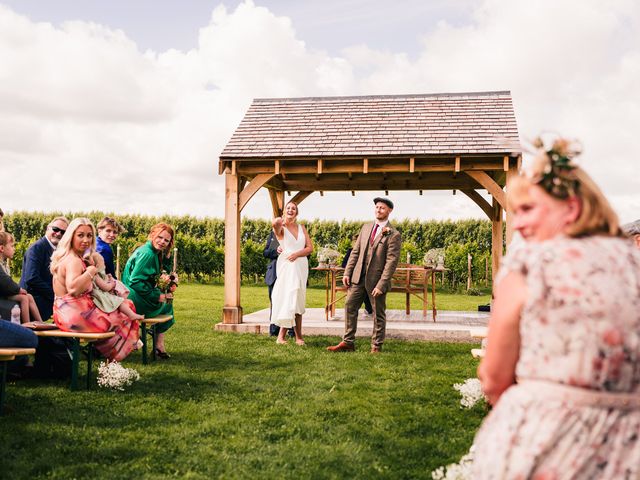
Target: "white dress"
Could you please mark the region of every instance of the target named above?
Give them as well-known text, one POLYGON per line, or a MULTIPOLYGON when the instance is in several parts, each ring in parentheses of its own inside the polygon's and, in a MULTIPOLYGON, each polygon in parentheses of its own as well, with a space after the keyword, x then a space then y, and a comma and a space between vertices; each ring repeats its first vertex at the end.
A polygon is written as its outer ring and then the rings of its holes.
POLYGON ((302 227, 298 224, 297 239, 291 234, 287 228, 283 226, 284 236, 280 244, 283 250, 279 256, 276 265, 277 278, 272 293, 272 322, 277 325, 288 328, 293 327, 295 323, 295 314, 305 314, 306 286, 308 275, 308 260, 306 256, 298 257, 293 263, 287 259, 288 255, 304 248, 305 244, 305 237, 302 227))

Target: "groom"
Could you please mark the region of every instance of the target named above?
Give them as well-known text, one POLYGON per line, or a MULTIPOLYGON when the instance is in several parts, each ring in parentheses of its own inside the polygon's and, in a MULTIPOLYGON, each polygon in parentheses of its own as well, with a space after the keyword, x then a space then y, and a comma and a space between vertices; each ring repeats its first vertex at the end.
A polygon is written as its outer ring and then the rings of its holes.
POLYGON ((347 299, 345 305, 345 333, 342 341, 337 345, 326 348, 331 352, 355 351, 355 337, 357 326, 358 310, 366 295, 370 298, 373 308, 374 324, 371 349, 371 353, 379 353, 382 349, 382 345, 385 337, 386 319, 386 294, 390 287, 391 279, 399 260, 401 245, 401 234, 389 224, 388 218, 394 207, 393 202, 387 198, 374 198, 376 222, 363 225, 344 272, 343 281, 344 285, 349 288, 347 299))

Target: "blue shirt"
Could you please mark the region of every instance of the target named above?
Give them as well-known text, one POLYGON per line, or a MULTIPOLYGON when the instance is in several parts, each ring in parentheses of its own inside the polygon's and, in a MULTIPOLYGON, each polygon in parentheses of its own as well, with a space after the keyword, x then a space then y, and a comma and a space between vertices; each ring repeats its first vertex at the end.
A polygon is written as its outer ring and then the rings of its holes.
POLYGON ((99 237, 97 237, 96 247, 96 251, 101 254, 105 262, 105 268, 106 274, 111 274, 116 279, 115 271, 114 260, 113 252, 110 245, 105 242, 99 237))

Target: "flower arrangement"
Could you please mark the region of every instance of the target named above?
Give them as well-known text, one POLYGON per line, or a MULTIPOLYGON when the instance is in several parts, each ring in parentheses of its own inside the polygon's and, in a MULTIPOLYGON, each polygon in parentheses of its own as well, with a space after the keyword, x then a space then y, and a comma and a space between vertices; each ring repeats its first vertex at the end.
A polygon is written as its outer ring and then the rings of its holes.
MULTIPOLYGON (((158 279, 157 284, 158 288, 165 294, 169 293, 173 293, 176 289, 178 284, 178 276, 174 273, 167 273, 164 269, 158 279)), ((172 298, 167 298, 166 302, 171 304, 172 298)))
POLYGON ((321 265, 325 264, 334 265, 341 254, 340 253, 335 245, 327 245, 322 247, 318 250, 317 257, 319 264, 321 265))
POLYGON ((391 232, 391 228, 389 226, 385 226, 382 230, 381 235, 384 237, 388 236, 391 232))
POLYGON ((581 154, 582 150, 582 146, 578 141, 561 138, 556 138, 553 142, 551 147, 547 147, 544 141, 540 136, 532 141, 533 147, 536 148, 546 161, 543 169, 533 180, 543 188, 551 195, 560 199, 565 199, 575 194, 579 187, 579 182, 571 173, 576 167, 573 159, 581 154))
POLYGON ((458 383, 453 385, 453 388, 461 394, 462 398, 460 402, 463 407, 467 408, 471 408, 479 401, 485 398, 479 379, 475 378, 469 378, 463 384, 458 383))
POLYGON ((114 361, 115 362, 101 362, 98 369, 99 372, 97 382, 100 387, 123 391, 125 386, 129 386, 135 381, 139 380, 140 376, 136 370, 123 367, 118 362, 114 361))
POLYGON ((431 475, 433 480, 472 480, 472 468, 474 457, 474 446, 472 445, 468 453, 463 456, 457 464, 450 464, 446 466, 442 466, 433 471, 431 475))
POLYGON ((445 255, 445 248, 435 248, 427 251, 423 258, 424 265, 430 267, 444 267, 445 255))

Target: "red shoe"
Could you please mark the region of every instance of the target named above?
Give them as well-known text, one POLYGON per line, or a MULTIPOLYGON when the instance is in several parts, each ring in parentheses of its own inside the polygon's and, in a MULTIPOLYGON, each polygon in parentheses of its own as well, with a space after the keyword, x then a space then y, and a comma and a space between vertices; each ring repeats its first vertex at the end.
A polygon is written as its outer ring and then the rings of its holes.
POLYGON ((373 345, 372 344, 370 353, 372 354, 376 354, 381 353, 382 349, 382 346, 380 345, 373 345))
POLYGON ((355 348, 354 344, 350 344, 343 341, 341 341, 338 345, 327 347, 327 350, 333 352, 347 352, 347 351, 351 352, 355 350, 355 348))

